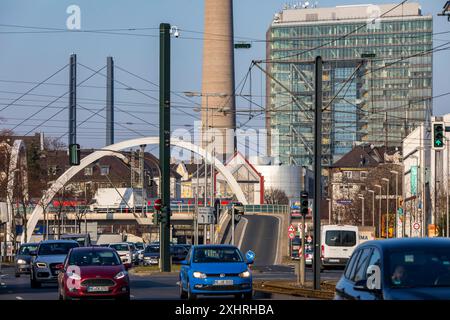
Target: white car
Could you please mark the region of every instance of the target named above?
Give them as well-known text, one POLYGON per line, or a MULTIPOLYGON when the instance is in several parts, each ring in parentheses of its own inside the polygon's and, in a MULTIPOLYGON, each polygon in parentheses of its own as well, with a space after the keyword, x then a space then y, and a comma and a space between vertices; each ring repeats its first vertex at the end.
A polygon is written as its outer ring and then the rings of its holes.
POLYGON ((119 243, 113 243, 109 244, 109 247, 115 249, 119 255, 121 260, 124 265, 131 266, 133 263, 133 249, 132 244, 125 242, 121 242, 119 243))

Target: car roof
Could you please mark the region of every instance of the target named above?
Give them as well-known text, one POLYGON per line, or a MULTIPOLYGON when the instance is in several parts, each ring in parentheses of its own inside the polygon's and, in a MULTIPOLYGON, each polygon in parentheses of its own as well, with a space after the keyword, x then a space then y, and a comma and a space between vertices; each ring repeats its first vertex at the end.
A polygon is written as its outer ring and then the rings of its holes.
POLYGON ((23 243, 19 246, 35 246, 39 245, 39 243, 23 243))
POLYGON ((410 248, 410 249, 427 248, 433 247, 434 248, 440 247, 449 248, 450 246, 450 239, 446 238, 399 238, 395 239, 387 239, 371 240, 360 244, 359 249, 368 246, 373 246, 377 247, 381 250, 390 250, 410 248))
POLYGON ((192 248, 196 249, 197 248, 236 248, 237 250, 237 247, 233 245, 225 244, 205 244, 201 245, 192 245, 192 248))
POLYGON ((114 251, 114 249, 113 248, 105 247, 94 246, 90 246, 88 247, 80 247, 74 248, 71 250, 78 251, 110 251, 114 251))
POLYGON ((124 245, 128 245, 131 243, 125 242, 114 242, 116 243, 111 243, 108 245, 118 245, 119 244, 124 245))
POLYGON ((79 243, 73 240, 44 240, 39 243, 40 244, 45 244, 62 243, 73 243, 77 244, 79 243))

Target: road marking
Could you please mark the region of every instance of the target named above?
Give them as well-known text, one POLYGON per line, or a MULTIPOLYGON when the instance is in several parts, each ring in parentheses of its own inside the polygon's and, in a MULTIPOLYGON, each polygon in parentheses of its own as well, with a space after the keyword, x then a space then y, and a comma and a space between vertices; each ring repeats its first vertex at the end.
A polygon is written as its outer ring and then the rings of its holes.
POLYGON ((132 298, 135 298, 135 296, 130 294, 131 299, 132 298))
POLYGON ((19 296, 16 296, 16 299, 19 300, 23 300, 23 298, 19 296))
POLYGON ((242 218, 244 222, 244 226, 241 232, 241 235, 239 240, 238 247, 240 250, 242 243, 243 239, 246 229, 248 223, 248 219, 244 218, 242 218))

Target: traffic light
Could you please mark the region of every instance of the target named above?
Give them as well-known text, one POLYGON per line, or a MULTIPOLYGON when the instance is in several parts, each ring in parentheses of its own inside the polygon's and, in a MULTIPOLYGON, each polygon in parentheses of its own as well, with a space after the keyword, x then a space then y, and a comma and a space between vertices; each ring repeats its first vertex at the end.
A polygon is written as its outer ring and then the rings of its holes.
POLYGON ((161 219, 161 215, 159 211, 155 211, 153 215, 153 219, 152 221, 154 225, 156 225, 160 223, 161 219))
POLYGON ((432 138, 433 142, 432 145, 434 150, 441 150, 445 148, 444 137, 444 129, 445 127, 443 122, 433 122, 432 138))
POLYGON ((306 193, 305 191, 301 193, 300 206, 300 213, 304 216, 306 216, 307 215, 309 210, 308 205, 309 201, 308 200, 309 196, 307 192, 306 193))
POLYGON ((74 165, 79 165, 80 163, 80 145, 78 144, 70 144, 69 147, 69 163, 71 166, 74 165))

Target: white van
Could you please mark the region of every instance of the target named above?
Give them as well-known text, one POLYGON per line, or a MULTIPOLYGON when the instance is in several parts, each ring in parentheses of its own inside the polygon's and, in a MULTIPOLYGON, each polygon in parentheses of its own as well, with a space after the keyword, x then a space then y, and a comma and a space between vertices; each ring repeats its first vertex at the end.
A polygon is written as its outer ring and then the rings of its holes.
POLYGON ((321 257, 322 267, 331 266, 345 266, 348 260, 359 243, 359 232, 357 226, 345 225, 323 225, 321 229, 321 257))

